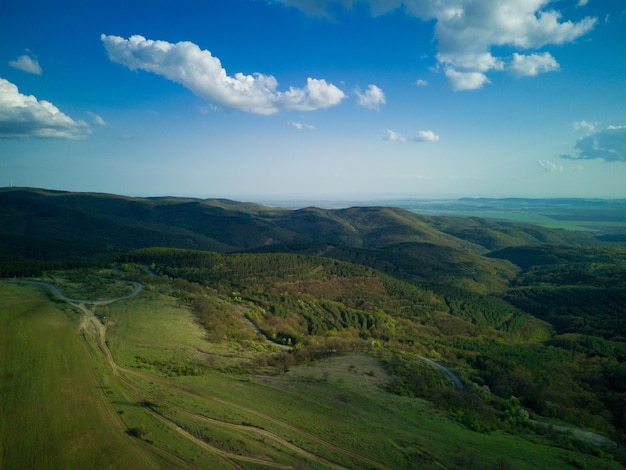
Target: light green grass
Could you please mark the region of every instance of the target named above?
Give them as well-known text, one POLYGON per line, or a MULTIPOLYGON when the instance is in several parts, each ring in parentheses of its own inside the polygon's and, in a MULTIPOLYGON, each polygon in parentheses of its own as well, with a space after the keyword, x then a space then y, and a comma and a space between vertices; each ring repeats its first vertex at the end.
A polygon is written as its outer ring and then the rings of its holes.
POLYGON ((66 296, 73 299, 92 300, 96 300, 109 299, 121 297, 131 294, 136 287, 122 280, 116 278, 118 275, 109 269, 91 270, 59 271, 51 271, 45 274, 43 280, 53 284, 66 296))
POLYGON ((231 368, 238 368, 245 364, 260 351, 266 350, 269 346, 256 345, 252 348, 233 342, 208 342, 205 330, 196 322, 192 313, 186 308, 180 306, 177 299, 164 295, 155 295, 148 298, 142 297, 97 308, 97 313, 106 315, 107 339, 116 362, 125 367, 148 371, 161 375, 195 375, 201 373, 206 367, 231 368))
POLYGON ((307 436, 311 434, 337 446, 393 468, 440 468, 441 464, 449 468, 495 468, 507 464, 516 469, 557 468, 573 468, 563 459, 569 457, 591 468, 621 468, 618 463, 552 447, 545 440, 535 437, 536 442, 503 433, 484 434, 471 431, 444 417, 425 401, 400 397, 383 392, 380 387, 386 381, 374 358, 365 356, 343 356, 322 361, 312 366, 297 366, 284 376, 266 377, 250 377, 249 381, 228 378, 190 377, 177 379, 196 386, 196 392, 202 395, 204 390, 210 390, 211 395, 241 407, 255 410, 242 418, 279 434, 287 433, 293 441, 325 457, 337 459, 351 468, 369 468, 363 461, 338 454, 327 446, 311 441, 307 436), (266 417, 273 417, 277 422, 269 421, 266 417))
POLYGON ((112 412, 93 370, 88 348, 77 332, 78 323, 72 320, 68 314, 47 300, 41 288, 0 284, 0 468, 12 469, 29 468, 150 468, 155 466, 123 431, 122 424, 112 412))
POLYGON ((583 232, 588 232, 601 231, 608 228, 615 229, 626 229, 626 222, 578 220, 573 219, 565 220, 555 219, 545 215, 529 212, 502 211, 492 210, 447 210, 443 209, 423 210, 419 209, 421 214, 449 216, 469 217, 526 223, 552 229, 559 229, 583 232))
MULTIPOLYGON (((559 220, 540 214, 528 212, 500 211, 493 210, 489 211, 485 210, 478 210, 474 211, 468 210, 424 210, 419 213, 438 215, 468 217, 475 217, 487 219, 503 220, 505 221, 527 223, 553 229, 561 229, 586 232, 591 230, 590 227, 595 223, 586 221, 566 220, 559 220)), ((621 226, 626 227, 626 224, 616 224, 617 228, 621 226)), ((608 224, 598 224, 596 225, 610 225, 608 224)))

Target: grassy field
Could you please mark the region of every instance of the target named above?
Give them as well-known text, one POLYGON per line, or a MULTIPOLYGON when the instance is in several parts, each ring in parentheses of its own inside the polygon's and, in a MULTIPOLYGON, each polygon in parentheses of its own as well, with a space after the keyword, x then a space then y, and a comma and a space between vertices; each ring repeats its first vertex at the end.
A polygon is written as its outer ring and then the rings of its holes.
POLYGON ((374 355, 360 354, 332 357, 311 364, 293 367, 284 374, 254 374, 227 372, 244 370, 247 364, 274 347, 254 341, 236 343, 208 342, 204 332, 187 308, 181 306, 178 301, 147 286, 138 297, 95 308, 95 314, 105 315, 106 340, 111 356, 89 329, 79 331, 81 313, 64 304, 53 302, 39 288, 0 284, 0 369, 2 373, 0 400, 0 468, 235 468, 258 469, 281 468, 478 468, 482 469, 587 468, 621 468, 617 462, 552 446, 538 435, 527 438, 500 433, 487 434, 470 431, 440 414, 428 402, 396 396, 384 391, 389 378, 374 355))
POLYGON ((121 280, 115 279, 113 271, 108 269, 103 269, 95 272, 93 270, 85 271, 80 270, 70 271, 52 271, 47 273, 43 280, 53 284, 65 295, 69 298, 76 299, 85 299, 96 300, 109 299, 121 297, 131 294, 134 290, 134 286, 121 280))
POLYGON ((18 286, 0 283, 0 371, 2 379, 0 383, 0 468, 11 469, 34 468, 155 468, 156 464, 140 444, 125 434, 121 421, 113 412, 97 376, 94 372, 94 363, 88 347, 78 332, 77 316, 64 305, 56 305, 47 299, 46 295, 40 288, 18 286))
POLYGON ((443 210, 421 211, 420 213, 427 214, 466 217, 474 217, 532 224, 551 229, 558 229, 588 232, 592 232, 601 228, 626 229, 626 223, 614 222, 598 222, 583 220, 561 220, 552 218, 548 216, 532 212, 526 212, 487 210, 452 210, 443 210))

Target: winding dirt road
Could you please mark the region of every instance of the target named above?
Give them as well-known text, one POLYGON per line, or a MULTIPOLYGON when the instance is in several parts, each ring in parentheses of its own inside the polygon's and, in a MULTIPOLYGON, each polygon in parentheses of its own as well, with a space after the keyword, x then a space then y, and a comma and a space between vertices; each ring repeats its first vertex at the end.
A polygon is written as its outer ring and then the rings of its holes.
POLYGON ((426 357, 420 355, 420 359, 439 369, 447 375, 458 389, 463 390, 464 386, 460 379, 451 371, 446 367, 440 363, 426 357))
POLYGON ((51 291, 55 297, 74 305, 80 304, 101 305, 106 305, 118 301, 132 298, 139 294, 143 290, 143 286, 141 283, 134 281, 125 281, 125 282, 134 286, 135 290, 130 294, 116 298, 106 299, 100 299, 94 300, 90 299, 86 300, 69 298, 62 293, 55 285, 47 282, 16 279, 6 279, 1 282, 17 284, 38 285, 45 287, 51 291))

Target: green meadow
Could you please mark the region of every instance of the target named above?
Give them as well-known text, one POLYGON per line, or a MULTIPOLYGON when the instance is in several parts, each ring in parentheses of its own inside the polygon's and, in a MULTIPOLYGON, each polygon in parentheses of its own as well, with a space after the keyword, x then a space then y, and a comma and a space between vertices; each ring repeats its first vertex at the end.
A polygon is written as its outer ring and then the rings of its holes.
POLYGON ((84 311, 54 300, 40 287, 0 284, 0 369, 2 373, 0 400, 0 468, 355 468, 514 468, 622 468, 616 461, 552 445, 548 438, 534 434, 515 435, 500 431, 485 433, 473 431, 452 420, 426 400, 390 394, 386 389, 391 378, 374 352, 337 355, 283 369, 249 367, 269 354, 278 354, 279 348, 260 337, 229 342, 211 339, 184 302, 170 294, 177 289, 161 280, 152 284, 144 279, 145 290, 137 297, 94 308, 107 333, 104 343, 85 322, 84 311))
POLYGON ((0 468, 11 469, 34 468, 154 468, 154 460, 140 443, 129 438, 122 423, 113 410, 102 386, 100 375, 102 364, 100 358, 93 356, 90 348, 78 330, 78 314, 70 310, 67 305, 52 302, 44 291, 37 287, 27 287, 0 283, 0 369, 2 376, 0 383, 0 468))
POLYGON ((626 229, 626 222, 612 221, 597 221, 573 218, 571 219, 560 219, 533 212, 526 212, 487 210, 473 210, 452 209, 448 210, 425 210, 421 213, 428 214, 461 217, 471 217, 496 220, 531 224, 550 229, 558 229, 585 232, 589 232, 618 231, 626 229))

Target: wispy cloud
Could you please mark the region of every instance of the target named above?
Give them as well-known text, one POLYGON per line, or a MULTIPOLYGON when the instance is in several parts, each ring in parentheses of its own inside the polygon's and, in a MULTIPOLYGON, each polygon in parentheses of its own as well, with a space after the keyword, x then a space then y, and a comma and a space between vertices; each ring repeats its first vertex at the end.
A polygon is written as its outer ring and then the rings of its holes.
POLYGON ((199 113, 203 115, 207 115, 213 112, 219 111, 219 107, 213 104, 209 104, 206 106, 197 106, 196 108, 199 113))
POLYGON ((597 131, 579 139, 575 145, 574 152, 570 154, 561 155, 561 158, 573 160, 581 160, 602 159, 606 161, 617 162, 626 162, 626 125, 624 126, 609 126, 605 129, 597 131))
POLYGON ((386 103, 385 95, 382 89, 375 85, 370 84, 365 92, 361 93, 362 92, 358 89, 354 91, 357 96, 357 101, 359 105, 372 109, 378 110, 380 106, 386 103))
POLYGON ((551 72, 560 70, 560 66, 553 56, 547 52, 539 54, 524 55, 516 53, 513 53, 513 60, 509 67, 510 71, 517 76, 535 76, 541 73, 551 72))
POLYGON ((175 43, 150 40, 136 34, 127 39, 117 36, 102 34, 101 39, 108 53, 110 60, 125 65, 132 70, 139 69, 157 74, 185 86, 202 99, 219 103, 245 112, 266 115, 282 111, 311 111, 336 105, 346 97, 343 91, 322 79, 308 78, 307 83, 303 88, 290 87, 286 92, 278 91, 278 81, 272 76, 259 73, 248 75, 237 73, 233 76, 229 76, 218 58, 213 56, 210 51, 200 49, 196 44, 186 41, 175 43))
POLYGON ((42 75, 42 70, 40 65, 35 57, 28 55, 23 55, 14 60, 9 62, 10 66, 23 71, 29 73, 37 75, 42 75))
POLYGON ((551 161, 546 159, 544 159, 537 162, 541 169, 549 173, 562 171, 563 167, 558 165, 551 161))
POLYGON ((403 144, 407 142, 407 139, 401 134, 394 131, 390 129, 387 129, 381 137, 382 140, 396 142, 401 143, 403 144))
POLYGON ((415 81, 415 85, 421 87, 425 87, 429 85, 428 81, 423 79, 419 79, 415 81))
MULTIPOLYGON (((439 142, 440 137, 431 130, 420 130, 415 138, 409 139, 413 142, 439 142)), ((409 140, 402 134, 397 132, 390 129, 388 129, 382 134, 381 139, 387 141, 401 143, 403 144, 409 142, 409 140)))
MULTIPOLYGON (((296 7, 312 15, 329 17, 338 3, 348 9, 357 3, 368 5, 372 16, 380 15, 401 8, 408 14, 426 20, 435 20, 435 35, 438 51, 436 56, 439 68, 447 75, 453 90, 472 90, 480 88, 489 82, 486 73, 509 69, 521 76, 532 76, 542 73, 557 70, 558 63, 554 57, 541 54, 523 55, 511 62, 508 58, 495 56, 493 50, 505 46, 513 49, 526 51, 550 45, 558 45, 571 42, 591 31, 597 22, 597 18, 586 17, 576 21, 562 21, 562 15, 558 10, 546 8, 548 0, 458 0, 442 1, 412 0, 338 0, 311 0, 307 1, 278 0, 285 4, 296 7)), ((579 5, 583 6, 587 1, 579 0, 579 5)))
POLYGON ((586 130, 590 132, 594 132, 597 128, 599 124, 598 122, 586 121, 587 120, 583 120, 575 122, 574 122, 573 126, 575 130, 586 130))
POLYGON ((439 141, 440 137, 431 130, 423 130, 418 132, 418 135, 414 140, 418 142, 435 142, 439 141))
POLYGON ((315 126, 309 124, 297 122, 289 122, 288 124, 297 129, 298 130, 315 130, 315 126))
POLYGON ((100 126, 106 126, 107 124, 105 120, 100 116, 92 112, 88 112, 87 114, 91 117, 93 123, 100 126))
POLYGON ((91 129, 88 124, 83 121, 76 121, 62 112, 50 102, 20 93, 17 86, 5 79, 0 78, 0 138, 49 138, 82 139, 91 134, 91 129))

